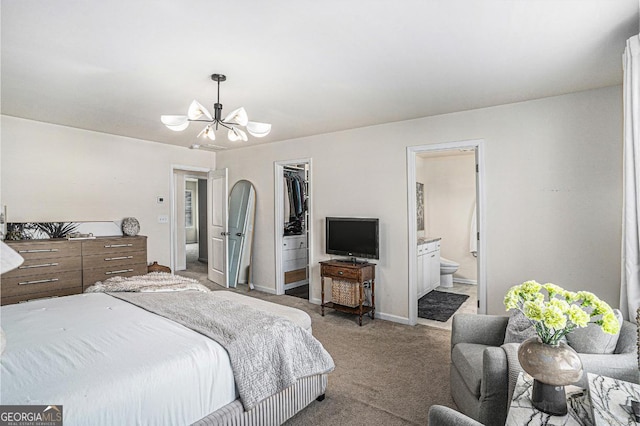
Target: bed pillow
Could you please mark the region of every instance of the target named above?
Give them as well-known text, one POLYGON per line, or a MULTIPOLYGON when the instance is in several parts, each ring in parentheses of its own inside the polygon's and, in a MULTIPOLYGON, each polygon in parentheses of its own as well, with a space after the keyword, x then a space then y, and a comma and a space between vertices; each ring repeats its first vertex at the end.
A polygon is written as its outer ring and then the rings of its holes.
POLYGON ((511 309, 510 315, 506 329, 504 341, 504 344, 511 343, 521 343, 529 338, 537 336, 535 328, 532 322, 518 309, 511 309))
MULTIPOLYGON (((591 323, 585 327, 576 329, 566 336, 568 344, 578 353, 599 354, 612 354, 615 350, 619 336, 619 332, 614 335, 605 333, 599 325, 591 323)), ((617 308, 613 310, 621 326, 623 321, 622 314, 617 308)))

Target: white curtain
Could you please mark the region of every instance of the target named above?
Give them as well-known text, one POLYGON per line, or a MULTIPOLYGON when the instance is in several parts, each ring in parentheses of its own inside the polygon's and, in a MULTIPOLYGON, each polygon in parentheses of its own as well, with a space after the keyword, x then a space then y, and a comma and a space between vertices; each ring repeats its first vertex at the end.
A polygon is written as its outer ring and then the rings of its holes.
POLYGON ((635 36, 628 39, 623 57, 624 79, 623 85, 624 121, 624 160, 623 183, 623 218, 621 296, 620 305, 624 318, 635 322, 636 312, 640 305, 640 36, 635 36))

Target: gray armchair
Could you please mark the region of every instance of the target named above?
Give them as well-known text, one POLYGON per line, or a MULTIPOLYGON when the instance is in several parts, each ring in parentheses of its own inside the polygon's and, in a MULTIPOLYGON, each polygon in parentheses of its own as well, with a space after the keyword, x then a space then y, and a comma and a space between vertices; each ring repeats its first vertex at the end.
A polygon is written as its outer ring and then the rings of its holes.
MULTIPOLYGON (((521 368, 514 355, 518 345, 514 343, 503 345, 508 318, 504 316, 461 314, 456 314, 453 319, 451 341, 451 365, 450 376, 452 397, 461 412, 487 426, 504 425, 509 405, 509 390, 521 368)), ((640 383, 637 356, 637 325, 624 320, 614 354, 579 354, 585 371, 636 383, 640 383)), ((586 388, 586 374, 578 384, 586 388)))
POLYGON ((428 415, 428 426, 482 426, 480 423, 448 407, 438 405, 434 405, 430 407, 428 415))

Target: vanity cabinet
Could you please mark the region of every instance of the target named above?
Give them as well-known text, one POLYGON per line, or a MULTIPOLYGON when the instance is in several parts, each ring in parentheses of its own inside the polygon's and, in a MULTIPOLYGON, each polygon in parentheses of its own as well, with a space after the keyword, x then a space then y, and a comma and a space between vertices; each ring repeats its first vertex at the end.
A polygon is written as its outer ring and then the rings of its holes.
POLYGON ((440 284, 440 239, 420 243, 418 244, 416 268, 417 266, 417 294, 419 298, 438 287, 440 284))

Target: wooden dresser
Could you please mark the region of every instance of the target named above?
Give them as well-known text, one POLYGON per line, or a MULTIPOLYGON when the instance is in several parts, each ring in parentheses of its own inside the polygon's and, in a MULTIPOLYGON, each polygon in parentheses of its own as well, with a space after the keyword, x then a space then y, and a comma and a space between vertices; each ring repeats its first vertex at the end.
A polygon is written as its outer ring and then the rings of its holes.
POLYGON ((145 236, 135 236, 133 237, 113 237, 97 238, 93 240, 85 240, 82 244, 82 261, 83 289, 113 276, 131 276, 147 274, 147 240, 145 236))
POLYGON ((53 240, 41 240, 7 241, 6 243, 25 259, 24 263, 16 269, 2 275, 1 280, 0 304, 4 305, 37 298, 75 294, 82 293, 82 246, 80 241, 71 241, 60 239, 53 240))
POLYGON ((21 255, 25 260, 21 266, 14 270, 3 274, 0 280, 0 304, 4 305, 39 298, 78 294, 94 283, 116 275, 127 276, 147 274, 147 252, 145 235, 133 237, 99 237, 95 239, 70 241, 65 239, 6 241, 6 243, 21 255))

